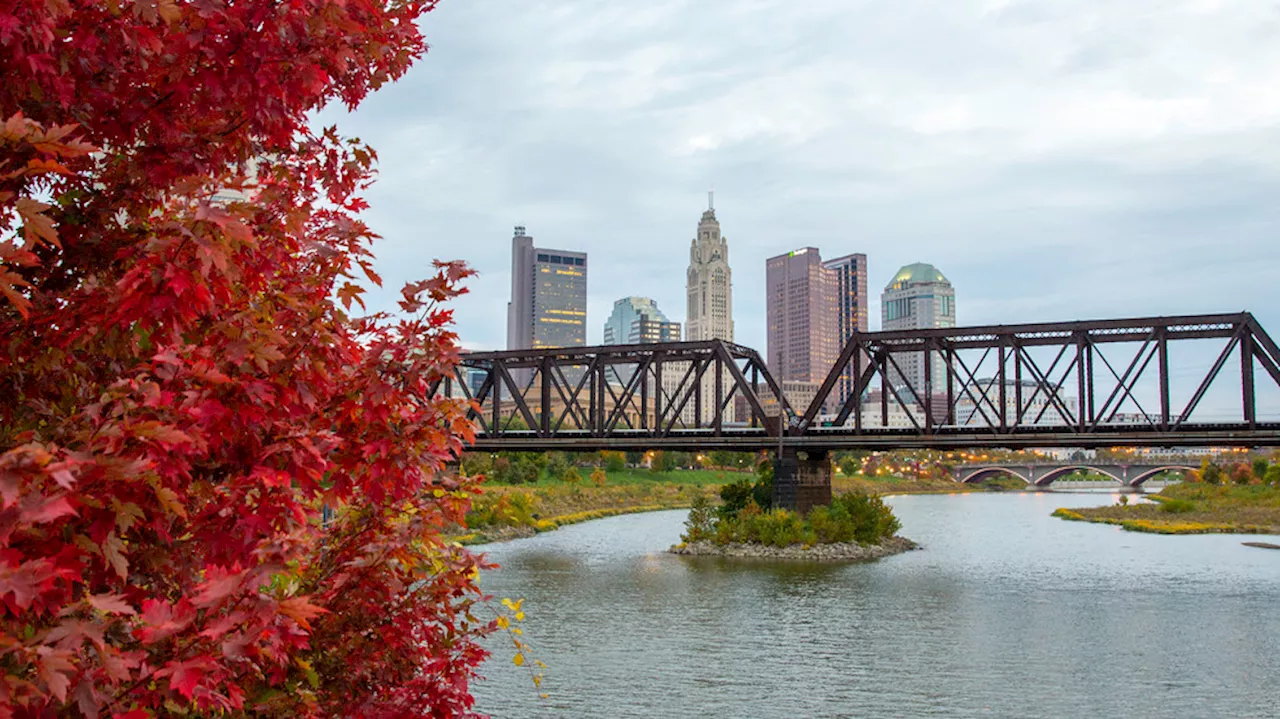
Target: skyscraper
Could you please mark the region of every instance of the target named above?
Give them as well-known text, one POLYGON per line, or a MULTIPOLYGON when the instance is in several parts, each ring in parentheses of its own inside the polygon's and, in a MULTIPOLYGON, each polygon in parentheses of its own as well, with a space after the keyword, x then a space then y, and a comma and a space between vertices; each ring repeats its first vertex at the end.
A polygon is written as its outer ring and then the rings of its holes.
POLYGON ((733 342, 734 328, 732 316, 732 284, 728 256, 727 240, 721 235, 720 225, 715 215, 713 195, 709 193, 709 205, 698 224, 697 233, 690 246, 690 262, 687 273, 687 309, 685 331, 685 339, 689 341, 720 339, 733 342))
POLYGON ((512 290, 508 308, 507 349, 581 346, 585 344, 587 265, 587 253, 533 247, 533 238, 527 235, 524 226, 516 226, 512 246, 512 290))
MULTIPOLYGON (((914 263, 901 268, 886 287, 882 295, 882 330, 897 330, 956 327, 955 291, 950 282, 932 264, 914 263)), ((946 365, 942 357, 934 355, 927 387, 925 364, 919 352, 892 354, 894 361, 902 371, 890 370, 890 381, 896 387, 909 383, 916 391, 918 399, 922 401, 925 391, 936 394, 946 391, 946 365)))
MULTIPOLYGON (((802 396, 812 397, 834 366, 844 346, 854 332, 867 332, 866 279, 866 255, 852 254, 823 262, 818 248, 807 247, 766 260, 767 361, 776 378, 793 388, 788 398, 803 405, 802 396)), ((852 390, 855 370, 862 358, 855 358, 855 362, 845 369, 828 405, 832 409, 842 403, 852 390)))
MULTIPOLYGON (((854 333, 868 331, 868 316, 867 259, 865 254, 857 253, 822 262, 823 266, 834 274, 836 314, 837 357, 854 333)), ((867 359, 863 357, 856 357, 843 369, 837 389, 837 399, 841 404, 853 390, 855 372, 866 365, 867 359)))
POLYGON ((838 315, 835 294, 837 273, 824 267, 817 248, 807 247, 768 259, 766 265, 767 362, 775 378, 781 382, 821 383, 834 364, 839 351, 836 323, 838 315))
POLYGON ((643 297, 627 297, 616 301, 612 312, 604 327, 603 345, 635 344, 679 341, 681 328, 679 322, 671 322, 658 308, 654 300, 643 297))

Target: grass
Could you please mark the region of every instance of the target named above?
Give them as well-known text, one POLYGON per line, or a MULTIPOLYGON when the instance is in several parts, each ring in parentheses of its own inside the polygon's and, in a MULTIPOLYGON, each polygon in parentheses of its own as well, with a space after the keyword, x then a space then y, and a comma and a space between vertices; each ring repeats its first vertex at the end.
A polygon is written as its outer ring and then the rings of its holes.
MULTIPOLYGON (((859 474, 850 476, 835 474, 832 479, 833 494, 840 494, 852 492, 881 495, 902 494, 953 493, 983 491, 983 487, 960 483, 949 479, 909 478, 894 476, 881 476, 871 477, 859 474)), ((1019 485, 1024 485, 1019 479, 1019 485)))
MULTIPOLYGON (((607 472, 607 486, 650 486, 656 484, 706 486, 719 485, 732 482, 744 477, 754 476, 750 473, 727 470, 690 470, 680 469, 667 472, 656 473, 645 469, 626 469, 615 472, 607 472)), ((557 478, 549 478, 545 472, 536 483, 506 486, 531 487, 556 487, 565 486, 564 482, 557 478)), ((579 468, 583 478, 582 485, 590 484, 589 476, 591 472, 591 468, 579 468)))
POLYGON ((712 472, 671 472, 671 478, 644 472, 612 473, 604 486, 596 486, 586 479, 574 485, 555 480, 542 480, 537 483, 514 485, 485 485, 483 494, 472 500, 472 511, 468 514, 466 531, 452 538, 464 544, 479 543, 549 531, 569 524, 628 513, 690 507, 696 497, 714 495, 723 481, 712 472))
POLYGON ((1070 510, 1058 508, 1053 516, 1072 521, 1083 521, 1116 525, 1128 530, 1164 534, 1241 533, 1254 534, 1280 534, 1280 487, 1261 485, 1211 485, 1199 483, 1184 483, 1167 487, 1158 494, 1146 496, 1154 502, 1070 510))

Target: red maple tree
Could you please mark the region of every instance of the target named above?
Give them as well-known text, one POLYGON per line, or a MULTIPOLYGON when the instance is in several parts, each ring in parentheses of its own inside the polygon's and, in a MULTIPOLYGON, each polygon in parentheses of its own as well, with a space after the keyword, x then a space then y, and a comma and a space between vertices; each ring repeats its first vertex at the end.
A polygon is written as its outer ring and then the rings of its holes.
POLYGON ((426 47, 415 22, 435 0, 11 0, 0 5, 0 552, 0 717, 212 715, 295 716, 458 716, 471 712, 468 683, 485 653, 476 643, 493 625, 477 617, 476 558, 441 538, 441 527, 461 521, 474 487, 441 471, 472 435, 462 403, 430 396, 429 388, 457 359, 448 301, 468 272, 460 263, 437 263, 431 278, 403 289, 405 319, 349 314, 362 277, 380 283, 370 264, 373 233, 359 218, 375 155, 367 146, 308 128, 308 114, 335 100, 353 108, 373 89, 402 75, 426 47))

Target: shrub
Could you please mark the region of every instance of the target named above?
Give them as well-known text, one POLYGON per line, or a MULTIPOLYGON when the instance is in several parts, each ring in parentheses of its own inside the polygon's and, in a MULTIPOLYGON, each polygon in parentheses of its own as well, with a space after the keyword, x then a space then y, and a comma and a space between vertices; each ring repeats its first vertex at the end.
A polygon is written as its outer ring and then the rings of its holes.
POLYGON ((875 543, 892 536, 900 529, 900 523, 890 509, 879 496, 854 492, 850 492, 835 498, 832 503, 832 507, 848 512, 850 519, 854 526, 854 540, 864 544, 875 543))
POLYGON ((561 476, 562 481, 571 485, 576 485, 581 482, 582 477, 578 469, 575 467, 570 466, 565 470, 561 476))
POLYGON ((695 542, 710 539, 714 536, 715 528, 714 524, 715 513, 705 495, 700 494, 693 500, 685 526, 685 531, 681 538, 685 542, 695 542))
POLYGON ((1160 511, 1168 513, 1185 513, 1194 511, 1196 507, 1195 503, 1191 501, 1180 499, 1165 499, 1160 502, 1160 511))
POLYGON ((1251 470, 1253 475, 1256 479, 1265 481, 1270 468, 1270 464, 1265 458, 1257 457, 1252 462, 1251 470))
POLYGON ((1269 485, 1280 486, 1280 464, 1269 466, 1264 478, 1269 485))
POLYGON ((626 468, 626 454, 621 452, 607 451, 602 453, 604 462, 604 469, 608 472, 620 472, 626 468))
POLYGON ((607 474, 605 470, 597 466, 590 474, 590 478, 593 484, 598 487, 604 487, 607 481, 607 474))
POLYGON ((720 493, 722 504, 719 510, 720 517, 733 518, 753 500, 753 484, 747 480, 740 480, 733 483, 722 486, 720 493))
POLYGON ((877 496, 852 493, 837 497, 830 506, 814 508, 806 518, 785 510, 762 510, 748 492, 751 487, 746 481, 727 486, 730 501, 742 504, 736 511, 728 512, 722 506, 712 526, 704 526, 701 513, 699 517, 699 536, 722 544, 734 542, 755 543, 783 547, 798 543, 804 544, 854 542, 873 544, 892 536, 899 530, 900 524, 888 506, 877 496))

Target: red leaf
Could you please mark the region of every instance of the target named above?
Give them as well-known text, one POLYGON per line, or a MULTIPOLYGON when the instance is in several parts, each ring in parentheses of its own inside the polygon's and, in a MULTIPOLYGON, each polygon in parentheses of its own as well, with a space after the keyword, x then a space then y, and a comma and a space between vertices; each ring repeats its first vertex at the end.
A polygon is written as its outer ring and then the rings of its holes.
POLYGON ((41 647, 37 650, 39 657, 37 664, 39 675, 49 688, 52 694, 61 702, 65 702, 67 693, 70 683, 70 676, 77 670, 70 660, 73 655, 70 651, 53 649, 49 647, 41 647))
POLYGON ((307 597, 292 597, 279 602, 280 612, 293 619, 303 628, 309 631, 310 627, 309 620, 327 612, 326 609, 310 603, 307 597))
POLYGON ((76 512, 65 495, 52 498, 30 497, 20 502, 20 521, 35 524, 51 522, 61 517, 76 514, 76 512))
POLYGON ((157 678, 168 676, 170 687, 187 699, 191 699, 196 688, 205 675, 209 661, 206 657, 184 662, 172 662, 156 673, 157 678))
POLYGON ((58 235, 51 219, 42 213, 51 206, 40 202, 24 197, 18 199, 14 208, 22 219, 23 223, 23 230, 27 248, 37 244, 42 240, 49 245, 59 246, 58 235))
POLYGON ((117 594, 102 594, 89 597, 88 601, 90 605, 99 610, 111 614, 136 615, 135 611, 125 600, 123 595, 117 594))
POLYGON ((217 604, 235 592, 241 585, 244 579, 245 573, 241 572, 226 573, 219 568, 210 568, 209 574, 210 578, 200 585, 193 599, 195 607, 204 608, 217 604))

